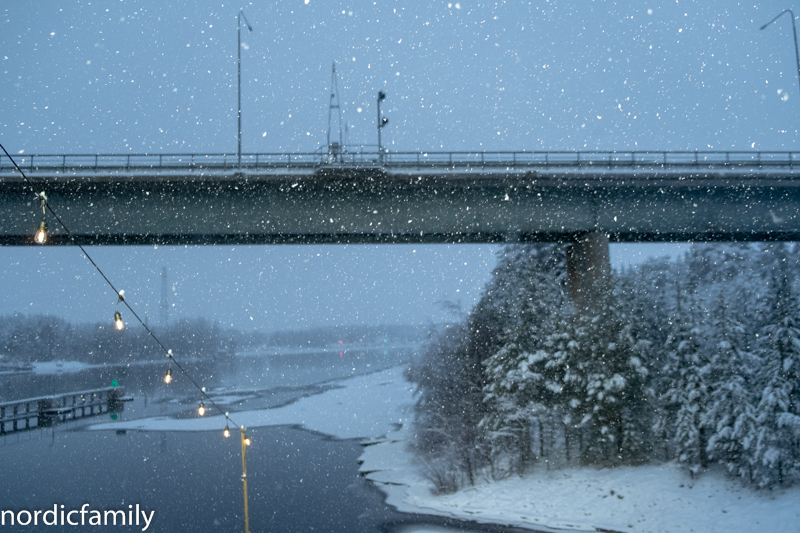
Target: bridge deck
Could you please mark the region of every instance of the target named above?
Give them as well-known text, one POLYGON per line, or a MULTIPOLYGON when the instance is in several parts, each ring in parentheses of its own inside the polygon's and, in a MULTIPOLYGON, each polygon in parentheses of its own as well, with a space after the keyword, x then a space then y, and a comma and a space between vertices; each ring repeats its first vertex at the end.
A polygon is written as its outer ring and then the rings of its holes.
MULTIPOLYGON (((388 152, 384 154, 361 151, 332 155, 317 152, 243 154, 241 167, 236 154, 45 154, 19 155, 15 160, 30 175, 52 176, 56 175, 77 176, 88 175, 93 172, 132 173, 203 172, 246 171, 260 173, 296 171, 301 172, 312 172, 324 167, 381 167, 388 172, 452 171, 531 170, 557 171, 563 169, 573 172, 577 169, 596 170, 605 168, 620 171, 649 169, 672 170, 700 169, 765 170, 780 168, 794 169, 800 162, 800 152, 780 151, 759 152, 725 151, 695 152, 685 151, 546 151, 462 152, 388 152)), ((13 175, 16 171, 11 159, 0 155, 0 175, 13 175)))
MULTIPOLYGON (((41 210, 33 198, 34 192, 47 191, 50 204, 82 244, 354 243, 517 242, 565 240, 586 232, 603 232, 615 241, 766 240, 795 240, 800 233, 800 168, 794 168, 800 154, 789 152, 680 152, 446 153, 387 154, 384 166, 376 166, 367 153, 355 164, 297 159, 281 167, 256 155, 240 169, 230 155, 209 155, 199 162, 196 155, 86 156, 30 156, 24 162, 35 185, 31 187, 0 161, 0 244, 32 244, 32 235, 41 220, 41 210), (415 160, 431 157, 425 166, 415 160)), ((65 244, 73 242, 49 219, 50 243, 65 244)))

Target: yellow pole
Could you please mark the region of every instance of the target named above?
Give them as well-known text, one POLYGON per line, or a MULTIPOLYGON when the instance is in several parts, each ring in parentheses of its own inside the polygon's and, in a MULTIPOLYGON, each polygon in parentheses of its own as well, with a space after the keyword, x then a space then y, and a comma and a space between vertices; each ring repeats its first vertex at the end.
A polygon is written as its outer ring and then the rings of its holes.
POLYGON ((245 441, 246 437, 245 432, 245 428, 243 425, 240 429, 241 433, 242 459, 242 476, 244 495, 244 506, 245 528, 245 533, 249 533, 249 525, 248 502, 247 483, 246 460, 246 445, 245 441))

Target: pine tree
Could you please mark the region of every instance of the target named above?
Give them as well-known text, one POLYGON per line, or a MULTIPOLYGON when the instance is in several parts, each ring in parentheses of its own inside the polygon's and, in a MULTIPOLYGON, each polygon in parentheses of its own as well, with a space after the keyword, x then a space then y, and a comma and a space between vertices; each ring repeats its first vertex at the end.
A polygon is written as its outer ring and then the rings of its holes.
MULTIPOLYGON (((497 472, 513 470, 521 474, 529 460, 528 453, 530 449, 530 418, 526 390, 536 387, 536 382, 541 378, 529 370, 527 360, 528 354, 521 346, 525 341, 519 322, 516 327, 508 328, 503 334, 503 345, 495 354, 485 361, 487 382, 484 388, 484 401, 490 407, 479 425, 486 430, 491 447, 493 457, 501 462, 505 459, 511 464, 506 469, 497 463, 497 472)), ((495 476, 503 476, 495 471, 495 476)))
POLYGON ((617 341, 628 353, 623 371, 627 384, 625 393, 622 426, 621 455, 626 463, 639 463, 645 461, 652 446, 653 398, 654 394, 650 383, 651 375, 650 366, 652 325, 646 319, 647 299, 642 298, 637 288, 637 281, 641 282, 641 276, 623 276, 616 279, 615 294, 618 320, 621 326, 617 341))
POLYGON ((701 417, 707 398, 707 387, 703 376, 707 371, 707 362, 702 354, 702 341, 703 329, 700 323, 696 300, 693 294, 689 298, 688 310, 681 302, 685 297, 678 295, 675 330, 667 341, 668 359, 667 374, 669 378, 667 389, 662 398, 669 412, 673 413, 673 419, 666 422, 672 427, 672 439, 679 461, 688 464, 693 473, 707 466, 706 446, 707 440, 701 417))
POLYGON ((720 292, 717 301, 710 335, 713 348, 706 375, 709 386, 708 402, 702 416, 703 427, 709 428, 711 432, 707 447, 710 458, 723 464, 732 475, 744 478, 751 478, 753 473, 752 457, 756 439, 755 408, 752 402, 752 383, 758 362, 754 356, 742 350, 744 329, 731 313, 724 295, 720 292))
POLYGON ((500 349, 485 361, 487 383, 484 389, 484 401, 490 406, 481 423, 491 443, 493 456, 501 461, 506 457, 514 470, 521 474, 532 460, 531 425, 532 418, 542 411, 543 393, 543 364, 541 350, 564 304, 563 275, 563 251, 551 245, 522 246, 512 255, 504 266, 505 275, 515 279, 506 281, 506 286, 515 288, 515 298, 505 299, 504 320, 508 325, 502 333, 500 349))
POLYGON ((781 245, 775 249, 776 264, 771 285, 773 311, 771 321, 763 330, 760 354, 763 360, 760 382, 762 390, 756 416, 758 429, 754 459, 756 470, 756 480, 759 486, 766 487, 796 479, 800 473, 800 405, 800 329, 798 325, 798 304, 792 292, 791 282, 788 273, 786 246, 781 245))
POLYGON ((565 333, 555 336, 553 340, 557 348, 551 361, 562 373, 561 407, 571 424, 579 428, 583 443, 581 456, 583 463, 609 465, 640 462, 644 456, 649 415, 648 398, 645 386, 647 371, 644 363, 646 342, 634 339, 632 333, 636 327, 626 321, 627 317, 615 303, 615 295, 607 292, 596 314, 583 314, 576 316, 565 333))

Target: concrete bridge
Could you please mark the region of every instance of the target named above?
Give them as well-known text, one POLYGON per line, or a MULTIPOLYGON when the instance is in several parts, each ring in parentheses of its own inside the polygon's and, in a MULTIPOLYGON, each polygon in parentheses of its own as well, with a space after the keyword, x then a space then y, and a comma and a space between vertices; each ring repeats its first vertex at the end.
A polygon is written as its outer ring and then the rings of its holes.
POLYGON ((419 152, 383 154, 360 152, 340 154, 244 154, 241 167, 234 154, 110 155, 25 155, 17 161, 34 185, 24 182, 7 157, 0 158, 0 245, 29 245, 43 215, 33 193, 46 190, 49 202, 73 233, 74 242, 49 218, 50 244, 119 244, 444 243, 481 243, 567 241, 575 243, 570 254, 571 271, 579 288, 607 270, 607 242, 795 240, 800 233, 800 153, 786 152, 419 152))

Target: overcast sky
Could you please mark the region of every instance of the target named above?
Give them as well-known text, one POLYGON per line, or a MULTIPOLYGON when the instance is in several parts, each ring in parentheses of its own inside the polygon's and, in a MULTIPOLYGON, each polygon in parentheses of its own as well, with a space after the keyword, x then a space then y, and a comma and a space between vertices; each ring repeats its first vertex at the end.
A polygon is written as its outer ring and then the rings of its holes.
MULTIPOLYGON (((243 151, 248 152, 312 151, 326 141, 331 62, 337 61, 341 101, 352 144, 375 144, 375 95, 386 90, 384 143, 392 150, 797 150, 800 101, 790 19, 786 15, 762 32, 759 27, 792 3, 735 4, 729 1, 579 1, 487 2, 409 1, 351 2, 304 0, 234 4, 197 0, 182 2, 140 1, 5 2, 0 9, 0 141, 12 154, 236 152, 236 36, 238 8, 243 7, 254 32, 243 32, 242 59, 243 151)), ((93 252, 149 316, 157 316, 161 266, 168 266, 174 289, 175 316, 205 315, 266 329, 335 323, 408 323, 440 317, 436 301, 460 299, 466 306, 475 301, 494 264, 494 246, 281 246, 277 247, 107 248, 93 252)), ((75 249, 4 248, 0 250, 0 274, 3 278, 0 312, 53 312, 79 320, 104 320, 114 303, 75 249)), ((615 264, 674 249, 631 246, 613 249, 615 264)))
MULTIPOLYGON (((650 2, 640 0, 496 2, 402 1, 359 2, 284 0, 243 4, 254 32, 243 32, 242 66, 243 150, 249 152, 312 151, 325 141, 331 62, 338 62, 343 110, 355 144, 375 144, 375 95, 380 88, 388 93, 385 109, 391 125, 384 130, 389 146, 394 150, 653 149, 787 150, 796 147, 800 100, 789 16, 763 31, 758 28, 792 3, 752 5, 719 0, 650 2)), ((236 152, 236 29, 239 4, 202 1, 126 1, 4 2, 0 27, 1 102, 0 139, 13 153, 146 152, 236 152)))

